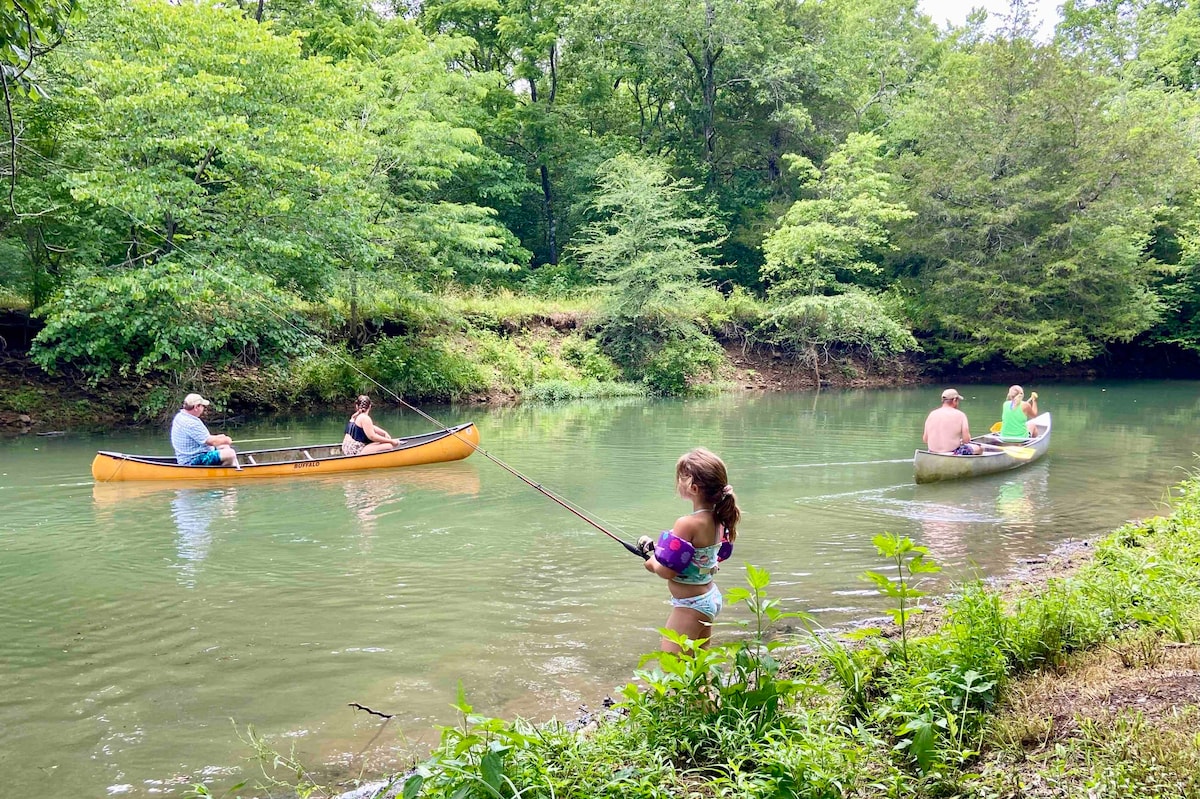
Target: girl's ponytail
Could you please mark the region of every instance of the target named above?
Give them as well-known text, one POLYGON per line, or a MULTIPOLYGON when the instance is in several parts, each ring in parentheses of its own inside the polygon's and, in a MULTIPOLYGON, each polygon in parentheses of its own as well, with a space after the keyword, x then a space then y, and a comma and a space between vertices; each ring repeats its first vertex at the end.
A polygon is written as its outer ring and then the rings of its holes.
POLYGON ((740 510, 737 505, 736 496, 731 486, 725 485, 715 502, 713 511, 714 519, 722 525, 730 542, 736 541, 736 528, 740 518, 740 510))

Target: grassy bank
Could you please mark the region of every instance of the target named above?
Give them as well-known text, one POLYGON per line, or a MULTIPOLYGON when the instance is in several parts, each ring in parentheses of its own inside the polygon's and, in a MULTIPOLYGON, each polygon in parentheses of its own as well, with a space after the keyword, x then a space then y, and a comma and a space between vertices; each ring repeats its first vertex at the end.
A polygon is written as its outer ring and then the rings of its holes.
MULTIPOLYGON (((390 780, 390 790, 411 797, 735 797, 1104 797, 1194 797, 1200 795, 1200 651, 1200 482, 1193 477, 1174 489, 1171 515, 1126 525, 1097 543, 1082 563, 997 589, 977 582, 963 586, 935 612, 921 618, 921 576, 938 569, 932 555, 905 538, 878 536, 881 568, 866 575, 893 603, 893 626, 846 635, 774 636, 770 628, 786 617, 771 597, 768 574, 747 566, 747 586, 728 591, 727 600, 748 604, 755 620, 739 639, 721 630, 714 648, 647 661, 603 720, 581 732, 557 723, 539 726, 476 715, 465 697, 459 696, 460 723, 444 731, 440 746, 413 770, 390 780)), ((316 784, 304 779, 299 794, 319 795, 316 784)))
POLYGON ((346 309, 308 310, 314 328, 291 358, 260 359, 252 347, 236 354, 199 350, 179 353, 173 366, 148 361, 137 342, 103 340, 108 357, 101 365, 81 356, 78 365, 63 364, 48 374, 25 352, 0 353, 0 431, 100 428, 161 422, 176 409, 180 396, 196 389, 215 400, 219 412, 236 416, 331 409, 342 412, 350 398, 366 391, 385 401, 391 393, 411 402, 544 402, 631 395, 696 395, 737 388, 776 390, 832 385, 883 385, 911 382, 917 372, 900 352, 884 353, 862 343, 822 343, 819 350, 777 341, 764 304, 739 291, 728 298, 713 290, 696 290, 686 307, 672 311, 697 326, 694 338, 657 344, 651 329, 629 333, 645 337, 638 358, 622 360, 613 354, 629 355, 628 348, 615 347, 594 324, 602 306, 595 293, 549 298, 500 290, 489 293, 418 294, 377 297, 375 305, 359 307, 356 326, 338 327, 324 317, 342 319, 346 309))

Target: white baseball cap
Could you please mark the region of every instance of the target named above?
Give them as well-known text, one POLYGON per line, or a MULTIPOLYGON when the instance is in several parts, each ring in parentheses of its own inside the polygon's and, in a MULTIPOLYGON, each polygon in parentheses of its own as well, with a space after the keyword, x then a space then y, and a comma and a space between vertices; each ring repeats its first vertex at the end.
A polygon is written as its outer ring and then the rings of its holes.
POLYGON ((183 399, 183 407, 187 409, 193 408, 199 405, 206 406, 211 405, 211 402, 198 393, 190 393, 183 399))

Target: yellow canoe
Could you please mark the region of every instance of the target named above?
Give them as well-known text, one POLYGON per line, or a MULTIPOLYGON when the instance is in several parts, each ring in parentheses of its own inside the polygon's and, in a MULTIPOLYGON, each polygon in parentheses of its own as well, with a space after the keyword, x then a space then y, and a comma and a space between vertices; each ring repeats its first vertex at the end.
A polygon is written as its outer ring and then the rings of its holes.
POLYGON ((180 466, 173 456, 144 456, 105 451, 99 451, 92 463, 92 475, 97 482, 113 482, 159 480, 190 481, 220 480, 225 481, 264 477, 307 476, 409 466, 459 460, 468 457, 479 443, 479 432, 473 423, 401 439, 394 450, 367 455, 343 456, 340 443, 240 452, 241 471, 230 467, 180 466))

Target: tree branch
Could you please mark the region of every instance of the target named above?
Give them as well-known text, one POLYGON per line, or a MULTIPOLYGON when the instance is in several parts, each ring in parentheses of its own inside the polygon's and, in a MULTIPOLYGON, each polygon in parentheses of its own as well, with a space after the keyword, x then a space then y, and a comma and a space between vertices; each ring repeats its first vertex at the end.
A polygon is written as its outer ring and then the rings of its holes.
POLYGON ((14 218, 21 217, 15 206, 15 187, 17 174, 16 151, 16 133, 7 73, 0 68, 0 81, 3 85, 3 91, 6 115, 9 131, 9 146, 10 168, 8 195, 8 204, 14 218))
POLYGON ((349 702, 348 706, 364 711, 376 716, 387 719, 393 718, 395 714, 388 714, 376 711, 368 707, 356 702, 349 702))

